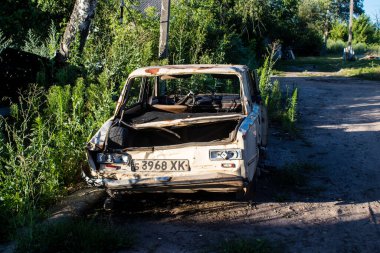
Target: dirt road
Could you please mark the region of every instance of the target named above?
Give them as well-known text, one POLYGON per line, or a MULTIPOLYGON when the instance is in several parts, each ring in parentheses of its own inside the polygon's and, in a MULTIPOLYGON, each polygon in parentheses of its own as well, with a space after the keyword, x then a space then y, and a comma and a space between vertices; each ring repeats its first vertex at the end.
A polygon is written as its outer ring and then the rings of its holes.
POLYGON ((285 252, 380 252, 380 83, 353 79, 332 77, 298 77, 288 72, 287 77, 280 77, 281 85, 297 85, 300 89, 299 107, 301 122, 302 138, 291 140, 276 130, 271 131, 268 163, 271 167, 260 179, 255 203, 237 202, 231 196, 198 194, 190 196, 167 195, 131 199, 125 204, 108 213, 103 213, 98 217, 133 228, 137 237, 137 242, 133 252, 209 252, 214 249, 210 246, 232 238, 265 238, 285 252), (308 174, 309 181, 304 188, 283 189, 273 184, 273 170, 285 164, 295 162, 304 162, 310 164, 318 164, 321 169, 313 171, 308 174))

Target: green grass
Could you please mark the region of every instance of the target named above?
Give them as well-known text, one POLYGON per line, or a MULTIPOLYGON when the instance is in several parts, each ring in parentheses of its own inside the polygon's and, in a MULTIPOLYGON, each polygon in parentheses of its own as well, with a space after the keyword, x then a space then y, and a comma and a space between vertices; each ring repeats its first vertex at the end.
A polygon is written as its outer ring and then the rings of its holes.
POLYGON ((372 80, 380 80, 380 60, 359 60, 351 62, 347 62, 343 61, 341 56, 329 56, 327 57, 300 57, 293 61, 278 61, 275 66, 275 73, 288 72, 288 71, 297 72, 332 72, 340 72, 336 75, 355 77, 372 80))
POLYGON ((380 65, 377 65, 377 67, 373 67, 353 68, 349 68, 341 70, 339 73, 345 76, 351 77, 355 77, 368 80, 380 80, 380 65))
POLYGON ((225 253, 266 253, 279 252, 277 248, 272 245, 273 243, 269 242, 268 240, 262 239, 253 239, 255 238, 246 239, 238 238, 240 239, 227 240, 223 242, 220 246, 218 251, 216 252, 225 253))
POLYGON ((55 252, 66 253, 93 253, 114 252, 118 250, 131 248, 133 243, 133 236, 125 229, 102 223, 97 223, 93 221, 83 220, 69 220, 60 222, 40 224, 25 229, 16 236, 16 252, 23 253, 51 253, 55 252))

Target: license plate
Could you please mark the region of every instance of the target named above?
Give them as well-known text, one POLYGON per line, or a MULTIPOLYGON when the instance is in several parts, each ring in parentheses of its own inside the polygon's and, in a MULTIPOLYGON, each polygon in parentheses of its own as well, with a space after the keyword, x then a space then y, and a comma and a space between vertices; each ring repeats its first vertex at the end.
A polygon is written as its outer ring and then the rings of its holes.
POLYGON ((188 160, 163 160, 151 159, 147 160, 141 159, 134 159, 132 163, 133 164, 132 169, 132 170, 137 171, 148 171, 157 172, 161 171, 166 172, 178 172, 189 171, 190 169, 188 160))

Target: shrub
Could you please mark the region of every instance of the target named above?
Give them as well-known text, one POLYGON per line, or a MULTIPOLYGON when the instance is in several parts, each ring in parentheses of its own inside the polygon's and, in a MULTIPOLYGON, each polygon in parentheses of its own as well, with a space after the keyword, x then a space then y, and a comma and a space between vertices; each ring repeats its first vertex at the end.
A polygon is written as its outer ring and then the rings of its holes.
POLYGON ((380 44, 371 44, 367 45, 367 53, 376 55, 380 56, 380 44))
POLYGON ((346 47, 346 43, 339 39, 338 40, 334 40, 328 39, 327 42, 327 52, 330 54, 339 54, 339 55, 343 53, 344 48, 346 47))
POLYGON ((367 44, 361 42, 353 45, 353 49, 355 53, 355 54, 359 55, 357 54, 363 54, 367 52, 367 44))

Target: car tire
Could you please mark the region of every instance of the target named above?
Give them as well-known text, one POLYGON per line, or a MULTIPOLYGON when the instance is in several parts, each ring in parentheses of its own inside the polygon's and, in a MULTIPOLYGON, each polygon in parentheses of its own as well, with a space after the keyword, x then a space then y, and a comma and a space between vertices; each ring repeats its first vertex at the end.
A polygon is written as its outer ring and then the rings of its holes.
POLYGON ((127 141, 128 129, 121 127, 117 126, 113 126, 115 127, 110 128, 108 135, 108 147, 116 149, 121 149, 127 146, 127 141))

